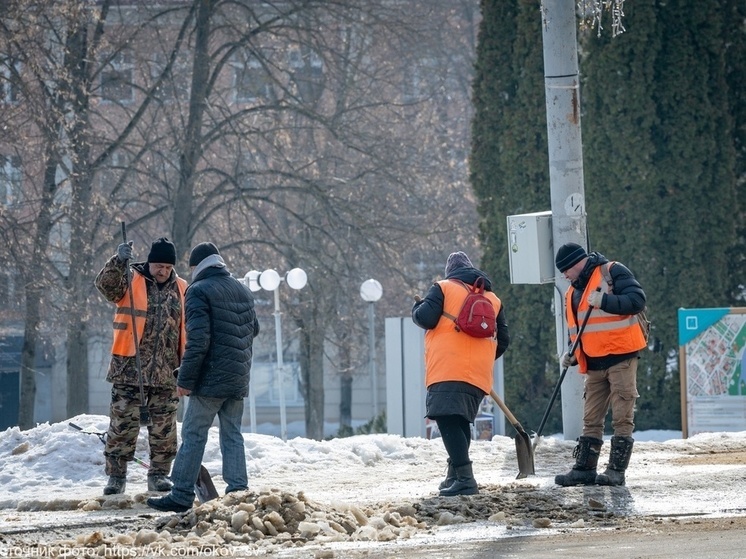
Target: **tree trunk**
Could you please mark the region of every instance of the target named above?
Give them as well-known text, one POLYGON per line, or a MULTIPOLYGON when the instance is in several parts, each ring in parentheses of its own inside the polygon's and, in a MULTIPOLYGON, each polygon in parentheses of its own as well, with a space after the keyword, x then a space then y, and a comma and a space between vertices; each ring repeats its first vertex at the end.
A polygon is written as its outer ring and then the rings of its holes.
POLYGON ((202 141, 202 121, 206 103, 210 71, 210 54, 209 50, 210 22, 214 7, 212 0, 198 0, 198 11, 195 24, 195 41, 191 93, 188 119, 179 164, 179 181, 174 202, 173 240, 177 248, 177 254, 185 261, 188 256, 194 230, 193 221, 194 176, 196 167, 203 150, 202 141))
POLYGON ((340 419, 340 432, 351 431, 352 429, 351 415, 353 378, 348 372, 340 377, 340 384, 341 398, 339 407, 340 419))
POLYGON ((36 222, 36 228, 31 261, 25 274, 25 328, 21 359, 21 380, 20 405, 18 423, 21 430, 29 429, 34 426, 36 385, 35 373, 36 349, 39 344, 39 328, 41 321, 42 296, 44 290, 43 283, 38 276, 45 265, 45 250, 48 244, 49 234, 52 225, 51 210, 57 185, 56 181, 57 159, 53 153, 48 152, 40 210, 36 222))
MULTIPOLYGON (((301 334, 300 361, 301 367, 302 391, 304 399, 305 415, 306 437, 312 439, 323 440, 324 414, 324 388, 323 375, 324 369, 323 364, 324 330, 316 326, 312 320, 302 321, 301 334)), ((309 312, 316 312, 316 308, 309 312)))

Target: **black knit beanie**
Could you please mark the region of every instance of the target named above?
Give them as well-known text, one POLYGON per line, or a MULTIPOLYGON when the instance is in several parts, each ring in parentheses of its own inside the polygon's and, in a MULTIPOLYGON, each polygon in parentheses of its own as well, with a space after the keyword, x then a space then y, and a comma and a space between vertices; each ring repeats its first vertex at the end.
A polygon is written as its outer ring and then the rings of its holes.
POLYGON ((195 246, 190 253, 189 266, 192 267, 199 265, 200 262, 209 256, 214 255, 219 255, 219 250, 212 242, 204 242, 195 246))
POLYGON ((469 258, 465 253, 461 251, 457 251, 450 254, 447 261, 445 268, 445 275, 446 277, 457 268, 466 267, 473 267, 473 265, 469 258))
POLYGON ((174 244, 165 237, 161 237, 152 243, 150 251, 147 260, 148 263, 158 263, 175 265, 176 261, 176 252, 174 244))
POLYGON ((564 272, 583 259, 588 256, 584 248, 577 244, 570 242, 561 246, 557 252, 555 260, 556 267, 561 273, 564 272))

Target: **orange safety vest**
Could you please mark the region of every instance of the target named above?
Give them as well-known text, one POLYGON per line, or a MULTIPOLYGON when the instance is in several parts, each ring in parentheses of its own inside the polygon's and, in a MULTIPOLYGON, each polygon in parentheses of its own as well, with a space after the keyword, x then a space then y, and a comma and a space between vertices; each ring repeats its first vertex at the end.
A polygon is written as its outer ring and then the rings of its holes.
MULTIPOLYGON (((620 315, 608 313, 598 308, 594 307, 589 317, 575 353, 581 374, 587 372, 587 357, 598 357, 630 353, 646 348, 646 343, 636 315, 620 315)), ((604 293, 610 293, 610 286, 603 279, 600 265, 594 269, 583 293, 577 311, 577 316, 573 313, 572 304, 572 298, 575 288, 571 286, 566 292, 565 303, 567 321, 571 342, 575 341, 579 328, 589 311, 590 306, 587 301, 591 292, 600 286, 604 293)))
MULTIPOLYGON (((444 303, 443 314, 435 328, 425 331, 425 382, 427 387, 438 382, 451 381, 467 382, 487 393, 491 391, 493 383, 493 369, 498 341, 494 338, 476 338, 455 330, 454 322, 445 316, 445 312, 457 317, 468 292, 460 281, 442 280, 437 282, 444 295, 444 303)), ((501 300, 493 292, 485 292, 498 315, 501 307, 501 300)))
MULTIPOLYGON (((125 294, 116 304, 113 326, 114 332, 112 349, 111 354, 130 357, 135 356, 134 336, 132 332, 132 312, 129 295, 126 291, 125 294)), ((147 285, 144 276, 136 272, 132 274, 131 285, 135 309, 134 314, 138 342, 142 341, 147 313, 147 285)), ((181 317, 179 351, 179 358, 183 355, 186 341, 184 297, 188 283, 180 277, 176 278, 181 300, 181 317)))

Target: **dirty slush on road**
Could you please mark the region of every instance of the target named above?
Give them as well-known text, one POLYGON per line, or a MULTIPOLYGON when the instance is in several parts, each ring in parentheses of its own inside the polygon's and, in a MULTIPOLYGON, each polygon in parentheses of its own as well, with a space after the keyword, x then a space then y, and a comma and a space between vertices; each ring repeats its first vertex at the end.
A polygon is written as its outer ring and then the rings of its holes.
MULTIPOLYGON (((293 494, 276 490, 236 492, 198 506, 183 514, 159 515, 144 505, 147 493, 96 498, 85 501, 49 502, 48 507, 58 510, 67 506, 89 512, 89 519, 40 525, 29 529, 20 526, 3 532, 0 543, 8 548, 25 549, 29 555, 52 556, 115 556, 118 552, 132 556, 165 555, 214 555, 218 549, 234 548, 242 553, 263 554, 332 542, 385 542, 410 538, 430 532, 439 526, 477 522, 491 523, 517 535, 532 529, 576 530, 581 529, 650 529, 677 520, 629 515, 630 495, 625 487, 590 487, 548 492, 521 482, 504 486, 488 485, 480 487, 480 495, 454 498, 434 497, 418 501, 359 506, 348 504, 329 505, 312 501, 302 493, 293 494)), ((13 516, 5 514, 6 527, 13 516)))

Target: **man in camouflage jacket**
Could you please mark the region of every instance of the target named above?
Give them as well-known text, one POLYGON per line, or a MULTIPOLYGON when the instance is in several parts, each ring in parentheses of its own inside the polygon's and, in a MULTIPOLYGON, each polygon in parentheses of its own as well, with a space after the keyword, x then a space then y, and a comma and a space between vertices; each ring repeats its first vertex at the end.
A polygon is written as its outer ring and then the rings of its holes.
POLYGON ((104 452, 106 462, 105 469, 109 479, 104 491, 105 495, 123 493, 126 485, 127 463, 133 460, 140 427, 140 409, 141 405, 140 374, 147 407, 152 424, 148 428, 150 455, 148 491, 168 491, 172 485, 168 477, 177 448, 177 433, 176 414, 178 402, 174 372, 179 366, 185 343, 184 295, 187 285, 186 281, 178 277, 173 269, 176 259, 175 247, 167 238, 161 238, 153 242, 146 262, 130 263, 132 252, 131 242, 119 245, 117 253, 108 260, 95 279, 95 286, 107 300, 117 305, 114 320, 114 340, 111 360, 106 380, 112 383, 110 419, 104 452), (140 360, 140 371, 136 363, 127 269, 129 265, 131 273, 130 284, 135 304, 136 329, 140 360))

